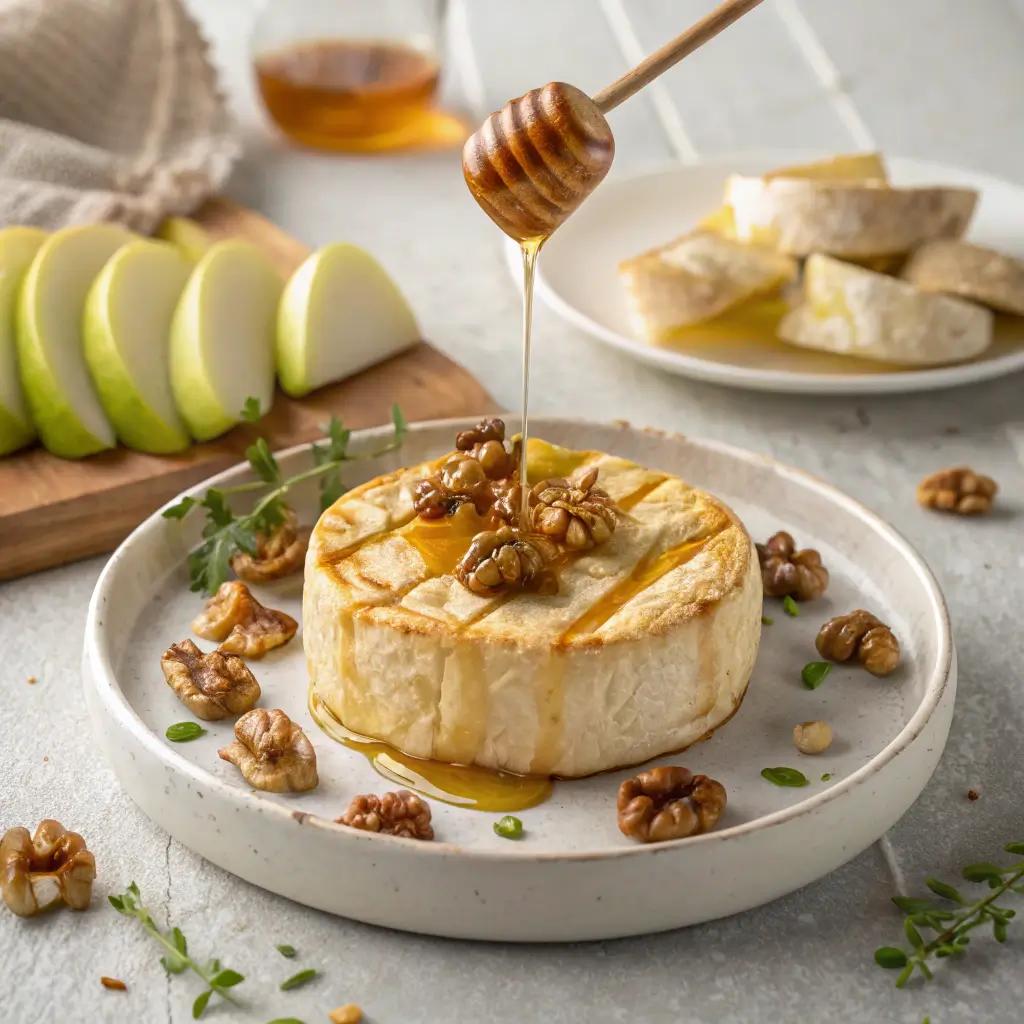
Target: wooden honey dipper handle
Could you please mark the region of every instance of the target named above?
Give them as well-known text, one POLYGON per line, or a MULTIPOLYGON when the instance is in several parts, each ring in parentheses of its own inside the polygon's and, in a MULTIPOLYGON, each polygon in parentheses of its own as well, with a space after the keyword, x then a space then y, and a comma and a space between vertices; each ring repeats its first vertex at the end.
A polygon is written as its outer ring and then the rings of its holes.
POLYGON ((674 65, 707 42, 759 4, 763 0, 726 0, 702 19, 648 57, 592 98, 602 113, 607 113, 622 103, 674 65))

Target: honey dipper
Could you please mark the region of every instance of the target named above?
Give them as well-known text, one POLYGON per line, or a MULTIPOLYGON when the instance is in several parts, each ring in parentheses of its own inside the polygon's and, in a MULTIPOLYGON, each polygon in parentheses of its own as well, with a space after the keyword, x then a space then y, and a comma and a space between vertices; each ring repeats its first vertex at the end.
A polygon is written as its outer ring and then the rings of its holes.
POLYGON ((614 138, 604 115, 758 5, 762 0, 728 0, 592 98, 573 86, 555 82, 529 92, 492 114, 467 142, 463 152, 463 168, 468 187, 481 207, 505 233, 520 242, 548 236, 561 225, 602 181, 610 169, 614 155, 614 138))

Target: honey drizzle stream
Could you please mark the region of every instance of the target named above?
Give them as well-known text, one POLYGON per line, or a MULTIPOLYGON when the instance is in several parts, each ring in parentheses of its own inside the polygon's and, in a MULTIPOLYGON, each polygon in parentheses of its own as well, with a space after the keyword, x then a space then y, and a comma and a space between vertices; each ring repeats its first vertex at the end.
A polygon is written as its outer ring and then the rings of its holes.
POLYGON ((546 240, 546 236, 525 240, 520 243, 523 263, 523 360, 522 383, 520 471, 522 501, 520 513, 520 527, 525 531, 529 529, 529 486, 527 474, 528 408, 534 284, 537 261, 540 250, 546 240))
POLYGON ((367 757, 375 771, 390 782, 415 791, 427 797, 460 807, 496 813, 506 813, 531 808, 547 800, 552 792, 552 780, 546 776, 522 776, 478 767, 444 763, 410 756, 386 743, 362 736, 347 729, 310 686, 308 705, 313 720, 325 734, 342 745, 367 757))

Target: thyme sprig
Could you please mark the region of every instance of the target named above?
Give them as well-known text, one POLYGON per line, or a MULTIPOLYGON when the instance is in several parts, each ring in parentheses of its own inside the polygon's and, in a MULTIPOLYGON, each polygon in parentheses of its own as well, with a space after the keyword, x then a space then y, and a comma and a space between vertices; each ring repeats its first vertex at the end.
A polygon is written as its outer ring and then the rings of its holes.
MULTIPOLYGON (((988 884, 991 892, 973 903, 951 885, 934 878, 926 878, 927 889, 959 910, 932 899, 898 896, 892 902, 905 913, 904 930, 910 949, 888 946, 877 949, 873 959, 884 969, 900 970, 895 986, 902 988, 918 970, 926 980, 931 980, 933 973, 927 962, 932 958, 944 959, 963 955, 970 941, 969 931, 991 922, 994 938, 1001 943, 1006 941, 1008 924, 1015 915, 1015 910, 998 906, 995 901, 1008 892, 1024 893, 1024 860, 1005 867, 989 862, 969 864, 960 873, 967 882, 988 884), (926 941, 920 929, 936 932, 935 937, 926 941)), ((1024 857, 1024 842, 1015 842, 1004 846, 1005 852, 1024 857)))
MULTIPOLYGON (((321 508, 326 509, 345 492, 340 469, 347 462, 375 458, 400 449, 407 431, 406 421, 398 405, 392 406, 393 438, 381 448, 361 455, 350 454, 348 449, 351 433, 336 416, 323 426, 324 442, 311 444, 315 467, 286 479, 265 439, 261 438, 245 450, 245 456, 258 480, 224 488, 209 488, 201 498, 188 496, 163 511, 164 518, 182 520, 197 509, 202 509, 206 519, 202 532, 203 542, 188 555, 190 586, 193 591, 212 594, 231 576, 230 560, 238 553, 257 556, 257 534, 268 534, 283 522, 289 509, 284 499, 291 489, 306 480, 319 479, 321 508), (265 490, 250 512, 236 516, 228 502, 230 495, 265 490)), ((241 415, 249 421, 258 416, 258 405, 250 398, 241 415)))
POLYGON ((192 1010, 193 1019, 199 1019, 204 1013, 211 997, 216 993, 229 1002, 238 1005, 228 990, 244 981, 244 976, 235 971, 222 968, 219 961, 214 959, 202 968, 192 960, 188 953, 186 938, 178 927, 170 927, 164 932, 156 925, 149 910, 141 904, 141 892, 133 881, 124 894, 108 896, 110 903, 118 913, 139 921, 143 928, 167 950, 167 955, 161 958, 161 963, 169 974, 179 974, 190 969, 205 982, 208 987, 195 999, 192 1010))

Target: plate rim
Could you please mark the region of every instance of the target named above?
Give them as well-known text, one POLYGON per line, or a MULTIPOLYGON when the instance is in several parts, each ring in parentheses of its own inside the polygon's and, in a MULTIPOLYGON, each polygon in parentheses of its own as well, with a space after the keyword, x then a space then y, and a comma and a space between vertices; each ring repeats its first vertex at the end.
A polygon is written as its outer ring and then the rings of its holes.
MULTIPOLYGON (((157 509, 120 544, 102 570, 90 599, 84 636, 84 686, 92 686, 103 707, 156 761, 254 812, 275 816, 283 826, 300 814, 304 824, 339 836, 338 842, 372 842, 399 843, 399 849, 422 856, 467 856, 475 860, 521 865, 525 862, 581 863, 642 856, 680 848, 719 843, 739 838, 798 819, 852 792, 893 761, 915 741, 938 708, 950 684, 954 650, 950 617, 943 593, 929 565, 902 533, 860 502, 819 477, 760 453, 715 440, 694 438, 671 431, 637 427, 625 421, 604 422, 569 416, 538 416, 536 423, 631 430, 693 444, 722 455, 765 466, 812 489, 865 521, 900 551, 924 586, 939 641, 935 668, 926 679, 924 695, 907 722, 891 741, 851 775, 796 804, 720 830, 657 844, 633 844, 580 852, 531 851, 526 848, 479 849, 442 841, 410 844, 398 836, 363 832, 287 805, 260 792, 229 784, 166 745, 158 734, 147 727, 123 693, 107 651, 103 614, 108 592, 129 556, 134 538, 163 521, 170 529, 174 521, 162 519, 162 511, 187 495, 197 495, 206 488, 246 474, 248 463, 240 462, 187 489, 157 509)), ((459 417, 409 423, 409 434, 471 426, 479 417, 459 417)), ((391 435, 391 425, 353 431, 352 438, 358 445, 391 435)), ((309 444, 300 444, 275 453, 280 461, 308 454, 309 444)))
MULTIPOLYGON (((543 254, 538 262, 535 295, 560 318, 604 344, 641 362, 677 376, 741 390, 788 394, 895 395, 961 387, 1024 372, 1024 349, 986 360, 883 374, 819 374, 772 369, 755 369, 731 363, 720 363, 687 353, 660 348, 620 333, 589 317, 557 292, 545 275, 543 254)), ((690 162, 665 163, 629 171, 609 179, 604 188, 612 189, 648 179, 683 174, 694 168, 725 168, 737 161, 756 161, 781 165, 804 162, 832 155, 823 150, 764 150, 717 152, 690 162)), ((1024 203, 1024 185, 971 167, 882 153, 886 162, 914 164, 927 173, 969 175, 977 179, 979 192, 994 186, 1018 191, 1024 203)), ((521 282, 522 267, 519 244, 510 238, 502 240, 506 266, 514 281, 521 282)))

